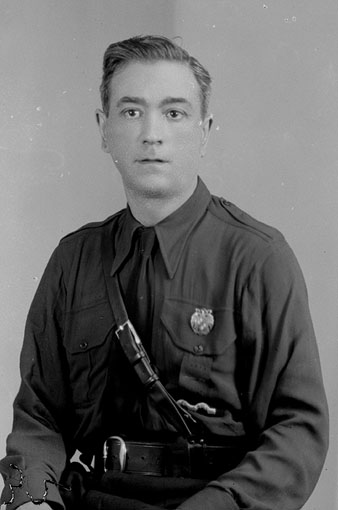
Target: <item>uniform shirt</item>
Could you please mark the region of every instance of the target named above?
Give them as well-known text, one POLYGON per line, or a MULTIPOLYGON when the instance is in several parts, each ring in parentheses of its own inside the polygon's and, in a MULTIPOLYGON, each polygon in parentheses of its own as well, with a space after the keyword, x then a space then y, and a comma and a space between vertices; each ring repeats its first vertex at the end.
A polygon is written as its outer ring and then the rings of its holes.
MULTIPOLYGON (((255 446, 235 469, 222 475, 179 507, 185 510, 220 509, 282 510, 300 508, 313 490, 321 470, 327 449, 327 409, 316 343, 308 307, 307 293, 297 261, 283 237, 278 231, 259 222, 223 199, 211 195, 201 180, 187 203, 154 227, 158 246, 153 255, 154 266, 152 335, 147 347, 159 370, 162 382, 173 395, 197 406, 196 414, 213 437, 244 435, 255 440, 255 446), (200 316, 202 309, 215 322, 209 334, 196 334, 192 317, 200 316), (208 413, 197 410, 201 401, 217 412, 208 413)), ((122 286, 126 290, 131 267, 135 231, 140 227, 127 208, 101 223, 90 224, 63 239, 50 259, 29 311, 21 360, 22 383, 14 405, 14 425, 7 444, 7 456, 0 464, 6 480, 3 498, 10 499, 9 482, 18 485, 18 471, 9 466, 18 465, 24 474, 22 489, 14 488, 15 498, 10 510, 27 500, 26 490, 36 498, 42 497, 45 479, 57 481, 74 449, 90 452, 110 433, 126 433, 131 437, 141 431, 162 431, 170 427, 144 399, 135 376, 114 338, 114 314, 108 299, 107 288, 112 274, 119 273, 122 286)), ((47 501, 62 504, 56 486, 49 483, 47 501)))

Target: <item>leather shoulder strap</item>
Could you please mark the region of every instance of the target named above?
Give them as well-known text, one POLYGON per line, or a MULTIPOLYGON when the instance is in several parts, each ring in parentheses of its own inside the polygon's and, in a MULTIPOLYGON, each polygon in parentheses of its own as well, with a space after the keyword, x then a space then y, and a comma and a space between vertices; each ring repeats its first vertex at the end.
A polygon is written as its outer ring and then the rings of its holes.
POLYGON ((113 253, 112 246, 112 242, 107 233, 103 240, 102 252, 107 290, 110 302, 116 322, 116 329, 115 334, 128 360, 133 367, 140 381, 144 386, 154 402, 154 403, 166 418, 175 428, 181 434, 185 437, 193 437, 201 435, 201 427, 188 411, 181 407, 173 398, 165 388, 153 368, 148 355, 138 335, 129 319, 121 293, 118 276, 110 274, 113 253))

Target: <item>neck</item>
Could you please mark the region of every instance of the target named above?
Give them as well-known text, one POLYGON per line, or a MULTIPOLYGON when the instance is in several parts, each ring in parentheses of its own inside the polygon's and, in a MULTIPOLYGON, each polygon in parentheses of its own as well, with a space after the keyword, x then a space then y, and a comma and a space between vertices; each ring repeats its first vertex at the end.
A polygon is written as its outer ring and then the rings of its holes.
POLYGON ((196 187, 196 183, 195 181, 192 187, 184 193, 173 196, 151 196, 151 194, 146 194, 131 191, 126 189, 125 191, 128 204, 135 219, 145 226, 154 226, 175 211, 188 200, 193 193, 196 187))

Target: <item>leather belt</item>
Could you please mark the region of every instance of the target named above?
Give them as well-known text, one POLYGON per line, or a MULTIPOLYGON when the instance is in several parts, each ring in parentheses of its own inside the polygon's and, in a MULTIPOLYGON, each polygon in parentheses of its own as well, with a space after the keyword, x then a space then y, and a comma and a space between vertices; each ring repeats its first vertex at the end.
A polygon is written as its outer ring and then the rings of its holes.
POLYGON ((120 436, 111 436, 104 444, 104 471, 110 471, 157 476, 166 476, 211 479, 235 467, 243 457, 247 450, 241 445, 209 445, 204 442, 192 442, 184 441, 176 443, 164 443, 156 442, 152 443, 136 441, 124 441, 120 436))

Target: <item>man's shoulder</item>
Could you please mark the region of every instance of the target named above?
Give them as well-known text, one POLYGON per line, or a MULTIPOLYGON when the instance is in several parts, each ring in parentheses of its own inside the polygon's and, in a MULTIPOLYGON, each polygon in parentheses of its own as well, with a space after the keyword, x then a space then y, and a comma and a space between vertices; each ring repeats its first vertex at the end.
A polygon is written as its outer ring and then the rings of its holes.
POLYGON ((231 202, 221 197, 212 195, 212 199, 209 210, 223 224, 226 230, 237 238, 242 238, 247 242, 251 242, 255 244, 268 245, 285 244, 285 239, 282 233, 276 228, 255 218, 231 202))
POLYGON ((69 244, 76 243, 80 240, 89 240, 102 236, 104 232, 112 229, 118 224, 119 220, 124 213, 125 209, 119 211, 103 220, 88 223, 62 237, 60 241, 60 245, 63 246, 69 244))

